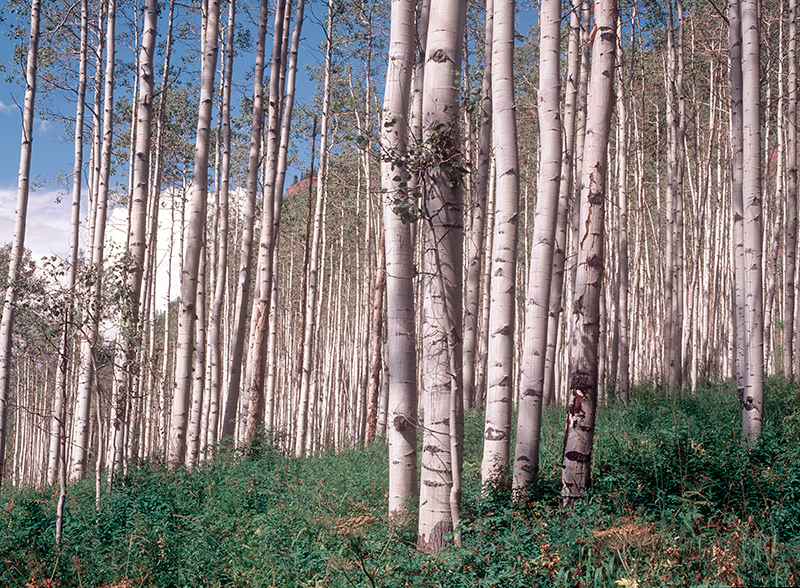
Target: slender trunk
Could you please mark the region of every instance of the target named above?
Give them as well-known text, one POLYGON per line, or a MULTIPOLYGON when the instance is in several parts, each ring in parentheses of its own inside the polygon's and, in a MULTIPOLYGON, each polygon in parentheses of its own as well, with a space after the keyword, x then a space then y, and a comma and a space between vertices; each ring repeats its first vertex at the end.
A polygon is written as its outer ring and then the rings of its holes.
POLYGON ((570 16, 570 34, 569 39, 567 84, 564 109, 564 150, 561 168, 559 195, 550 290, 547 344, 543 390, 543 405, 546 405, 556 397, 556 361, 559 335, 563 330, 561 326, 561 316, 563 309, 565 264, 567 251, 568 221, 574 189, 574 161, 576 137, 576 104, 578 93, 580 70, 580 38, 581 22, 580 9, 582 0, 573 0, 570 16))
POLYGON ((378 260, 372 308, 372 345, 369 376, 368 393, 367 425, 365 439, 365 444, 370 444, 374 440, 378 418, 378 406, 382 366, 381 354, 382 348, 382 325, 383 319, 382 315, 385 284, 385 231, 381 231, 380 242, 378 252, 378 260))
POLYGON ((487 194, 491 154, 492 106, 492 55, 494 9, 492 0, 487 0, 486 12, 483 84, 480 106, 480 115, 477 162, 477 177, 475 183, 475 198, 472 213, 472 223, 469 235, 469 253, 467 261, 466 301, 464 317, 464 363, 463 372, 464 402, 465 408, 471 409, 477 401, 476 384, 477 378, 476 367, 481 299, 481 264, 483 249, 487 194))
MULTIPOLYGON (((91 278, 90 300, 87 310, 85 334, 81 342, 80 370, 72 438, 73 449, 69 477, 74 481, 82 477, 86 467, 89 437, 91 390, 94 374, 94 348, 97 338, 100 315, 105 231, 113 139, 114 79, 116 0, 109 0, 106 39, 107 54, 106 58, 102 153, 98 179, 98 190, 95 197, 93 230, 92 259, 89 269, 91 278)), ((96 455, 96 468, 102 463, 100 444, 96 455)), ((98 439, 103 433, 98 430, 98 439)))
POLYGON ((595 7, 597 33, 593 47, 592 68, 587 108, 586 133, 581 181, 580 232, 574 300, 570 356, 570 374, 566 429, 564 440, 562 471, 562 497, 566 501, 580 497, 589 486, 595 415, 598 389, 598 352, 601 292, 603 285, 604 198, 605 194, 608 140, 613 99, 613 69, 615 65, 617 6, 616 0, 598 0, 595 7))
POLYGON ((297 416, 297 431, 295 439, 295 456, 302 456, 305 450, 308 432, 309 396, 311 382, 313 343, 316 326, 316 306, 320 240, 323 220, 323 206, 326 193, 328 137, 328 129, 331 99, 331 70, 333 47, 333 0, 329 0, 328 11, 327 45, 324 72, 323 110, 321 122, 319 155, 320 159, 316 187, 316 203, 307 286, 308 290, 304 312, 305 316, 303 336, 303 358, 299 402, 297 416))
POLYGON ((540 53, 539 102, 538 109, 541 140, 539 175, 529 282, 526 303, 526 315, 519 402, 519 413, 515 453, 513 488, 517 498, 524 498, 527 484, 535 482, 538 472, 545 366, 554 245, 561 179, 562 143, 560 111, 559 49, 560 43, 560 2, 556 0, 543 1, 540 10, 540 53))
POLYGON ((201 86, 194 163, 192 204, 183 266, 178 331, 178 350, 175 369, 175 385, 170 423, 170 436, 167 459, 170 468, 175 469, 185 461, 186 441, 189 407, 189 395, 192 383, 193 355, 195 343, 196 304, 200 258, 205 230, 206 204, 208 189, 208 152, 217 57, 220 0, 209 0, 208 6, 207 29, 202 63, 201 86))
MULTIPOLYGON (((58 357, 58 372, 55 385, 55 396, 50 438, 50 446, 47 484, 54 484, 58 473, 60 483, 61 465, 65 458, 62 447, 66 440, 65 434, 66 398, 70 344, 73 328, 74 289, 76 281, 80 226, 80 206, 82 182, 83 156, 83 133, 87 79, 88 43, 88 0, 81 0, 81 26, 79 76, 75 123, 74 157, 69 260, 67 268, 66 297, 64 304, 64 317, 58 357)), ((56 542, 60 542, 60 527, 57 526, 56 542)), ((61 507, 63 513, 63 503, 61 507)))
POLYGON ((760 435, 763 412, 764 378, 763 302, 762 279, 762 244, 763 236, 762 213, 760 127, 760 65, 758 0, 741 0, 743 118, 743 162, 742 185, 744 208, 745 308, 745 319, 747 367, 744 394, 741 398, 743 421, 743 439, 748 442, 756 441, 760 435))
POLYGON ((788 171, 786 205, 786 210, 784 287, 782 364, 784 377, 789 377, 793 374, 795 283, 797 243, 797 81, 796 47, 797 27, 797 0, 789 0, 788 86, 787 137, 786 166, 788 171))
MULTIPOLYGON (((267 20, 266 9, 266 2, 262 1, 256 48, 256 58, 254 80, 253 119, 251 128, 247 183, 243 215, 244 222, 239 267, 239 274, 234 311, 232 341, 231 345, 228 384, 222 423, 221 441, 232 440, 235 433, 237 408, 239 404, 242 360, 247 314, 247 299, 250 294, 253 235, 255 215, 255 203, 260 163, 264 110, 263 72, 264 68, 267 20)), ((273 51, 273 69, 271 76, 275 78, 275 93, 273 97, 273 83, 270 81, 270 104, 277 96, 277 81, 278 75, 275 69, 274 59, 276 55, 280 56, 280 33, 283 23, 282 15, 285 5, 285 0, 280 0, 276 12, 273 51)))
POLYGON ((231 144, 231 125, 230 116, 232 77, 234 50, 236 0, 230 0, 229 7, 225 55, 225 73, 222 91, 222 140, 220 190, 218 236, 219 245, 217 273, 210 318, 209 335, 211 342, 211 354, 209 359, 211 366, 209 413, 208 417, 207 434, 205 442, 207 448, 212 446, 217 440, 220 395, 222 386, 222 351, 221 338, 223 315, 223 307, 226 291, 228 267, 229 199, 231 144))
MULTIPOLYGON (((250 377, 247 383, 249 399, 245 435, 245 439, 252 439, 263 420, 264 388, 269 327, 269 315, 273 272, 272 263, 276 236, 272 229, 274 222, 275 184, 279 151, 280 124, 281 120, 280 79, 285 67, 282 48, 284 16, 289 4, 281 0, 276 10, 270 79, 268 113, 268 123, 266 137, 265 162, 260 245, 258 273, 258 299, 254 300, 253 311, 256 317, 251 330, 251 344, 248 357, 248 366, 250 370, 250 377)), ((260 21, 266 24, 267 16, 266 0, 262 0, 260 21)), ((251 158, 255 152, 251 144, 251 158)), ((250 160, 255 165, 257 161, 250 160)), ((250 186, 248 177, 248 191, 250 186)))
MULTIPOLYGON (((484 486, 499 487, 506 483, 509 465, 512 402, 514 397, 514 336, 515 332, 517 235, 519 200, 519 164, 513 71, 515 22, 514 2, 509 0, 494 0, 492 63, 492 92, 494 149, 497 174, 496 183, 490 314, 486 407, 482 469, 482 482, 484 486)), ((553 83, 546 72, 539 77, 553 83)), ((558 81, 556 72, 555 91, 558 96, 558 81)), ((557 150, 560 158, 560 141, 557 150)))
POLYGON ((410 174, 404 165, 407 154, 409 107, 409 94, 414 63, 415 19, 416 2, 412 0, 393 0, 392 5, 389 54, 381 130, 382 151, 388 155, 381 160, 382 186, 384 191, 383 206, 386 246, 386 315, 387 325, 386 358, 388 385, 388 399, 389 488, 388 511, 390 517, 403 515, 408 507, 408 500, 417 494, 417 398, 414 299, 413 279, 415 273, 410 219, 402 215, 409 212, 414 202, 407 189, 410 174))
POLYGON ((8 279, 0 329, 0 483, 2 485, 5 461, 5 450, 7 434, 8 406, 12 358, 11 353, 14 315, 20 267, 23 254, 30 180, 29 176, 32 148, 35 98, 36 91, 41 0, 32 0, 29 44, 26 68, 26 87, 23 110, 22 134, 14 233, 9 258, 8 279))

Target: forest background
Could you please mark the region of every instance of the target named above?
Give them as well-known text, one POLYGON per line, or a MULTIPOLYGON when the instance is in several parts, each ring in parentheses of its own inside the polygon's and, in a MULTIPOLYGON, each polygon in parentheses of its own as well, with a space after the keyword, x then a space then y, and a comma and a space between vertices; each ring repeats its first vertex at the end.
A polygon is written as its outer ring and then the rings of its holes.
MULTIPOLYGON (((372 2, 286 3, 237 4, 206 0, 200 6, 111 0, 63 6, 35 0, 30 4, 11 2, 4 18, 13 54, 3 64, 7 84, 24 83, 23 128, 13 241, 2 250, 5 299, 0 335, 0 468, 6 488, 57 488, 54 545, 62 546, 69 488, 83 488, 92 471, 96 510, 146 464, 172 473, 224 461, 232 450, 257 455, 263 446, 296 459, 388 442, 387 520, 417 526, 415 543, 423 552, 463 546, 462 492, 478 482, 480 496, 526 508, 548 483, 539 461, 553 434, 543 427, 544 406, 566 407, 558 496, 567 513, 591 490, 597 406, 657 399, 666 406, 722 390, 714 381, 732 381, 728 401, 741 415, 731 425, 745 461, 775 438, 765 390, 766 375, 780 374, 789 390, 800 363, 796 333, 797 182, 795 2, 634 3, 541 1, 537 7, 496 0, 485 6, 452 0, 372 2), (51 181, 66 186, 55 201, 71 201, 66 253, 35 260, 25 246, 26 223, 49 227, 40 197, 51 181), (37 133, 50 134, 60 128, 75 158, 59 165, 54 146, 38 179, 30 176, 37 133), (464 463, 473 448, 464 422, 482 419, 480 482, 464 463)), ((785 501, 765 501, 770 516, 784 517, 785 501)), ((768 569, 795 575, 791 556, 768 569)), ((60 228, 56 222, 45 244, 55 250, 60 228)), ((696 454, 703 444, 681 436, 696 454)))

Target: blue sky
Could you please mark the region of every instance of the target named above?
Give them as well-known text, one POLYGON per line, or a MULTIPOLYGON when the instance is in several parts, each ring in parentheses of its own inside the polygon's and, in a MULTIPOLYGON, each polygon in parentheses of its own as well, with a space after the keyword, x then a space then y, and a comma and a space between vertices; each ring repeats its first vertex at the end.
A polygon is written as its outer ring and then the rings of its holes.
MULTIPOLYGON (((33 251, 35 257, 54 254, 65 258, 68 249, 70 204, 71 200, 66 180, 57 178, 71 172, 73 165, 73 143, 62 123, 41 119, 37 114, 35 122, 31 168, 32 187, 29 198, 26 246, 33 251)), ((15 24, 25 31, 24 43, 27 44, 29 21, 18 20, 18 15, 7 11, 2 15, 5 22, 0 25, 0 60, 5 68, 0 74, 0 194, 0 244, 12 239, 15 212, 21 138, 21 109, 24 99, 24 84, 18 79, 14 81, 12 58, 15 44, 20 42, 19 38, 11 40, 9 33, 15 24)), ((322 28, 326 7, 320 2, 308 2, 303 30, 303 42, 299 56, 297 107, 313 93, 314 85, 308 78, 306 64, 319 63, 323 57, 316 47, 323 36, 322 28)), ((242 95, 252 94, 252 80, 244 79, 247 72, 252 71, 254 51, 240 53, 235 60, 234 73, 241 85, 234 102, 242 95)), ((248 6, 257 7, 256 1, 240 0, 237 15, 237 24, 249 27, 255 40, 254 22, 258 12, 248 11, 248 6)), ((56 108, 69 117, 74 115, 74 104, 66 100, 50 98, 56 108)), ((181 51, 185 52, 194 48, 191 41, 182 43, 179 37, 176 42, 173 64, 177 64, 181 51)), ((130 62, 133 58, 130 48, 118 40, 117 59, 130 62)), ((119 101, 129 101, 131 96, 118 87, 115 98, 119 101)), ((166 21, 159 23, 159 32, 162 36, 166 29, 166 21)), ((199 15, 191 14, 183 20, 199 21, 199 15)), ((37 95, 37 104, 44 98, 40 89, 37 95)), ((118 18, 117 28, 119 36, 122 25, 118 18)), ((299 172, 290 169, 288 178, 299 172)), ((227 12, 222 15, 222 22, 227 22, 227 12)), ((157 67, 157 80, 160 80, 160 67, 157 67)), ((125 177, 119 177, 116 181, 125 182, 125 177)), ((166 9, 162 9, 162 17, 166 15, 166 9)), ((88 147, 84 155, 88 158, 88 147)))

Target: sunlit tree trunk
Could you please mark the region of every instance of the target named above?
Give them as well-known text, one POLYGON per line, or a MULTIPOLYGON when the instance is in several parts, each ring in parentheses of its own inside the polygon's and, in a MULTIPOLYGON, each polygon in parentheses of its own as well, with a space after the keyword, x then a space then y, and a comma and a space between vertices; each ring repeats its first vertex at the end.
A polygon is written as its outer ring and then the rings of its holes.
POLYGON ((515 452, 513 488, 518 499, 523 496, 529 481, 535 481, 538 469, 548 325, 549 303, 551 288, 553 254, 561 179, 562 147, 560 104, 559 54, 560 50, 560 2, 556 0, 543 0, 540 9, 540 52, 539 101, 538 108, 540 135, 540 164, 529 282, 526 300, 526 312, 519 401, 519 412, 515 452))
MULTIPOLYGON (((103 135, 100 167, 98 171, 98 188, 94 201, 92 232, 91 262, 89 269, 91 280, 91 288, 89 302, 85 317, 85 331, 81 344, 78 389, 76 393, 76 404, 71 441, 72 445, 72 453, 69 477, 73 480, 79 480, 85 472, 89 438, 91 398, 91 391, 94 375, 94 347, 96 343, 101 309, 102 273, 104 254, 104 243, 113 138, 115 34, 116 0, 109 0, 108 7, 106 42, 105 93, 103 103, 103 135)), ((97 450, 96 465, 101 463, 102 449, 97 450)), ((103 447, 99 440, 103 433, 98 431, 98 448, 103 447)))
MULTIPOLYGON (((277 348, 276 331, 276 319, 273 315, 273 308, 276 303, 276 288, 279 232, 285 181, 288 163, 288 155, 294 102, 296 90, 297 62, 304 18, 305 0, 298 0, 295 13, 295 23, 288 52, 288 63, 286 69, 286 83, 278 158, 273 201, 273 233, 275 242, 273 247, 272 292, 270 299, 269 336, 267 348, 267 379, 265 397, 265 425, 268 430, 272 430, 274 426, 276 384, 275 379, 275 369, 277 348)), ((286 25, 288 27, 289 10, 287 6, 286 25)), ((312 174, 313 176, 314 158, 312 153, 312 174)))
POLYGON ((226 40, 224 76, 222 91, 222 140, 220 186, 219 217, 218 231, 219 243, 217 266, 209 327, 209 335, 211 343, 210 366, 209 412, 206 438, 204 442, 206 455, 217 440, 217 435, 219 416, 219 404, 223 373, 222 358, 222 334, 223 306, 225 298, 228 268, 229 195, 231 147, 231 125, 230 116, 232 76, 234 49, 236 0, 230 0, 226 40))
POLYGON ((184 462, 186 450, 186 440, 189 411, 189 395, 192 387, 193 355, 195 344, 196 303, 200 256, 202 252, 206 213, 206 202, 208 191, 208 152, 218 47, 218 36, 220 5, 219 0, 208 0, 207 28, 202 63, 201 86, 194 163, 192 204, 183 266, 178 329, 178 347, 175 370, 175 385, 170 423, 170 435, 167 458, 168 466, 173 469, 184 462))
POLYGON ((550 309, 547 326, 547 354, 545 360, 545 371, 543 389, 543 404, 546 405, 556 397, 556 366, 559 335, 563 308, 564 280, 567 245, 567 238, 569 230, 568 221, 574 189, 574 161, 576 137, 576 111, 580 71, 581 0, 573 0, 570 15, 570 30, 568 50, 568 69, 566 83, 563 128, 564 126, 564 148, 561 171, 556 229, 553 253, 553 262, 549 301, 550 309))
POLYGON ((629 91, 623 74, 624 68, 622 42, 623 24, 621 18, 617 25, 617 47, 618 55, 616 72, 617 94, 617 114, 621 135, 618 146, 617 160, 618 166, 617 189, 618 206, 616 212, 618 216, 617 234, 618 262, 618 279, 616 291, 616 327, 618 334, 618 362, 616 366, 616 393, 621 400, 627 401, 630 393, 630 360, 628 295, 629 283, 628 222, 628 154, 630 141, 628 113, 629 91))
POLYGON ((150 170, 151 119, 154 90, 154 73, 153 62, 157 32, 158 0, 147 0, 145 4, 141 47, 139 59, 139 86, 133 178, 133 190, 130 211, 130 233, 128 239, 128 270, 126 288, 127 304, 123 305, 122 316, 123 332, 118 339, 122 344, 121 349, 116 349, 115 368, 115 378, 117 382, 116 397, 113 407, 112 453, 109 465, 109 481, 113 482, 114 470, 122 464, 124 427, 128 425, 130 416, 126 411, 132 387, 137 348, 141 343, 139 308, 146 244, 146 228, 150 170))
POLYGON ((408 208, 414 201, 408 194, 409 172, 404 165, 407 155, 410 86, 415 60, 415 0, 393 0, 387 72, 381 128, 381 145, 384 156, 381 161, 386 257, 386 356, 388 387, 388 412, 387 434, 389 449, 389 487, 388 510, 390 517, 402 515, 408 507, 408 500, 417 494, 417 403, 415 325, 413 280, 415 272, 410 220, 406 215, 414 210, 408 208))
MULTIPOLYGON (((514 353, 517 237, 519 198, 519 159, 518 155, 513 62, 514 57, 515 5, 513 0, 494 0, 492 59, 492 94, 494 151, 496 166, 496 183, 490 314, 486 407, 482 469, 482 482, 484 486, 499 487, 507 481, 511 431, 511 415, 514 396, 514 353)), ((556 73, 556 96, 559 90, 556 73)), ((540 79, 546 78, 547 74, 541 74, 540 79)), ((556 149, 560 155, 560 143, 556 149)))
POLYGON ((760 64, 758 0, 741 0, 743 119, 743 166, 742 185, 744 209, 745 306, 745 319, 747 367, 744 395, 741 399, 743 414, 743 439, 748 442, 756 440, 760 435, 763 412, 764 378, 763 305, 762 278, 762 207, 760 129, 760 64))
POLYGON ((463 428, 463 409, 460 384, 461 340, 463 209, 458 127, 458 98, 466 12, 466 3, 455 0, 432 0, 427 40, 422 115, 423 149, 429 150, 436 161, 448 164, 428 167, 422 177, 426 225, 424 232, 423 318, 422 331, 422 398, 425 422, 423 445, 418 536, 419 548, 438 551, 446 546, 448 535, 459 526, 460 486, 463 428))
POLYGON ((29 43, 25 73, 26 87, 23 110, 22 135, 14 232, 9 259, 8 279, 0 330, 0 483, 2 483, 5 463, 5 449, 7 433, 8 409, 12 360, 11 353, 14 315, 20 266, 24 249, 28 197, 30 184, 30 166, 32 149, 35 97, 36 91, 41 0, 32 0, 29 43))
MULTIPOLYGON (((263 73, 264 69, 267 18, 265 2, 262 2, 256 48, 253 103, 253 120, 251 128, 247 183, 243 215, 243 227, 233 324, 231 339, 228 384, 223 415, 221 434, 222 441, 233 438, 236 427, 236 416, 240 393, 242 359, 247 318, 247 301, 250 294, 252 253, 256 197, 260 164, 264 109, 263 73)), ((280 20, 276 13, 273 50, 273 62, 276 55, 280 58, 280 42, 285 0, 280 0, 277 9, 280 13, 280 20)), ((272 76, 276 78, 275 85, 275 97, 277 100, 277 72, 273 64, 272 76)), ((270 87, 270 102, 273 98, 271 82, 270 87)))
MULTIPOLYGON (((58 367, 55 384, 55 395, 50 437, 50 446, 47 479, 47 484, 53 484, 61 467, 60 463, 65 457, 62 453, 62 446, 65 441, 66 413, 66 395, 71 343, 73 331, 74 299, 74 289, 76 281, 80 228, 80 207, 83 173, 83 145, 88 53, 88 0, 81 0, 81 24, 79 70, 75 126, 74 156, 69 255, 66 280, 66 298, 64 302, 64 319, 62 325, 63 330, 59 344, 58 367)), ((57 525, 56 542, 60 542, 60 529, 57 525)), ((63 503, 60 507, 63 515, 63 503)))
POLYGON ((732 224, 732 255, 734 304, 732 316, 734 339, 734 362, 738 396, 742 400, 746 383, 747 360, 746 359, 744 251, 744 231, 743 227, 744 213, 743 190, 743 128, 742 35, 740 12, 740 0, 729 0, 728 8, 729 32, 729 73, 731 146, 732 224))
POLYGON ((312 372, 312 359, 314 336, 316 325, 316 305, 318 284, 319 258, 319 251, 323 218, 323 205, 327 189, 326 182, 328 159, 328 128, 331 103, 331 71, 333 47, 333 21, 334 7, 333 0, 329 0, 328 13, 327 43, 324 74, 323 109, 321 121, 319 154, 320 158, 316 187, 316 203, 308 275, 303 338, 303 358, 297 419, 297 431, 295 439, 295 456, 301 456, 305 452, 306 440, 308 433, 309 400, 312 372))
POLYGON ((598 346, 600 319, 600 301, 604 269, 603 251, 607 153, 612 105, 616 42, 616 23, 618 12, 616 0, 597 0, 594 11, 597 29, 593 48, 592 65, 587 106, 586 132, 581 179, 582 184, 580 205, 579 246, 577 253, 577 270, 572 312, 572 329, 570 351, 569 388, 562 468, 562 499, 567 500, 579 498, 588 487, 590 480, 590 469, 598 388, 598 346))

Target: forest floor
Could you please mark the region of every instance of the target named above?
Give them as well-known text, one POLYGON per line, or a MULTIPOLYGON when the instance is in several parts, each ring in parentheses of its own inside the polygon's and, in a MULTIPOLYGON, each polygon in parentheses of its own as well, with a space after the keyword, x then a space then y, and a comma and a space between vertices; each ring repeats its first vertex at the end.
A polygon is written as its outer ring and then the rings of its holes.
POLYGON ((413 523, 388 525, 385 515, 388 480, 385 444, 297 461, 262 443, 240 454, 223 456, 190 472, 169 473, 157 463, 131 471, 111 493, 105 491, 97 513, 92 480, 69 488, 62 547, 53 546, 57 489, 3 490, 0 496, 0 586, 33 588, 76 586, 91 588, 178 587, 459 587, 798 586, 800 574, 800 385, 773 378, 767 386, 764 431, 758 443, 744 449, 740 442, 740 410, 730 384, 709 384, 694 394, 668 398, 647 385, 636 388, 628 405, 613 403, 599 410, 593 458, 593 489, 567 513, 558 506, 563 413, 557 406, 546 409, 540 480, 527 506, 512 506, 507 496, 480 497, 480 475, 482 414, 468 414, 465 447, 462 546, 434 554, 417 552, 413 523))

